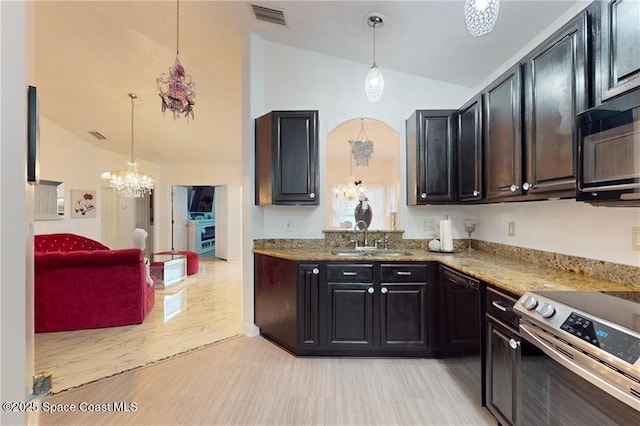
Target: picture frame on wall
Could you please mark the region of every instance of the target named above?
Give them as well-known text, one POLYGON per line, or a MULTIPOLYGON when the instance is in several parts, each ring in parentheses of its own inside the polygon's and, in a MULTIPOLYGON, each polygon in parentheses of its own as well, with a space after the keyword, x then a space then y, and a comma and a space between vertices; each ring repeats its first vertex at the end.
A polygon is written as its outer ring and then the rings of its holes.
POLYGON ((28 86, 28 96, 27 137, 27 182, 32 183, 38 183, 39 165, 39 105, 37 92, 37 88, 34 86, 28 86))
POLYGON ((70 206, 69 204, 71 218, 95 218, 97 210, 97 191, 87 190, 71 189, 70 193, 71 195, 70 206))

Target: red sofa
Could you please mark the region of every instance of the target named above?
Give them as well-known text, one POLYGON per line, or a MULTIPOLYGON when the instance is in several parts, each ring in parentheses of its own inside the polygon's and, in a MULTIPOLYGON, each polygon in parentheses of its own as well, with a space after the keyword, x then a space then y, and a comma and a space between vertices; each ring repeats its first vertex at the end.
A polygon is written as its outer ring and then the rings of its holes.
POLYGON ((35 325, 35 332, 47 332, 99 328, 142 323, 154 304, 154 286, 147 284, 143 252, 137 248, 112 250, 98 242, 79 235, 64 233, 56 234, 36 235, 34 239, 35 325))

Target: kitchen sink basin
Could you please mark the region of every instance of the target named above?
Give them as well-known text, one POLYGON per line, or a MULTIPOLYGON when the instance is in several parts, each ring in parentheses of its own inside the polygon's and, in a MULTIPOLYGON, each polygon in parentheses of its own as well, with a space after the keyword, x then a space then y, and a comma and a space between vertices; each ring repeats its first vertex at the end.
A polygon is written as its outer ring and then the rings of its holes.
POLYGON ((393 250, 377 249, 355 250, 336 250, 331 253, 336 256, 348 257, 371 256, 385 256, 394 257, 407 256, 412 254, 409 252, 393 250))

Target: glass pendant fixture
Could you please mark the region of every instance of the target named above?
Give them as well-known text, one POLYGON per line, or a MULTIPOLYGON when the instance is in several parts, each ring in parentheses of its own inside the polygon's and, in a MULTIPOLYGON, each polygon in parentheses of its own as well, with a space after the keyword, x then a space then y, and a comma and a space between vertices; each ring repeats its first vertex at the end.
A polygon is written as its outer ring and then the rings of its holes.
POLYGON ((172 111, 174 120, 184 114, 187 119, 194 117, 193 109, 195 96, 195 82, 191 81, 191 76, 186 74, 185 70, 179 59, 179 0, 177 0, 177 40, 176 57, 174 66, 169 69, 169 75, 162 73, 160 77, 156 79, 158 91, 162 101, 162 108, 163 114, 168 110, 172 111))
POLYGON ((497 20, 499 12, 499 0, 466 0, 465 2, 464 11, 466 24, 469 31, 472 35, 478 37, 490 33, 493 29, 497 20))
POLYGON ((381 70, 377 67, 375 59, 375 30, 377 26, 381 26, 383 23, 383 19, 379 14, 372 13, 367 18, 368 25, 373 28, 373 64, 368 73, 365 79, 365 91, 368 101, 374 103, 380 101, 384 90, 384 79, 381 70))
POLYGON ((368 167, 373 151, 373 141, 369 140, 368 136, 364 128, 364 119, 361 119, 361 128, 355 140, 349 140, 351 147, 351 153, 356 163, 356 167, 360 169, 368 167))
POLYGON ((134 156, 134 100, 138 97, 134 94, 130 92, 129 96, 131 99, 131 155, 127 162, 127 170, 112 171, 110 174, 110 187, 122 196, 128 198, 140 198, 151 192, 153 188, 153 178, 139 172, 139 162, 134 156))

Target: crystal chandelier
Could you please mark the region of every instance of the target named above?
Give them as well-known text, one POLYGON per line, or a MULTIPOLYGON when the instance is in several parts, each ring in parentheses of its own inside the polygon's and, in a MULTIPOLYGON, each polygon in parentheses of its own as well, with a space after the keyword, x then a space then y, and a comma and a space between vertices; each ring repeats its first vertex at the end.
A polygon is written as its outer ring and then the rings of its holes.
POLYGON ((364 119, 361 119, 361 127, 356 139, 354 140, 349 140, 351 147, 350 152, 356 162, 356 167, 360 169, 367 167, 372 156, 373 150, 373 141, 369 140, 369 139, 364 128, 364 119))
POLYGON ((466 24, 468 29, 471 34, 478 37, 490 33, 493 29, 497 21, 499 10, 499 0, 466 0, 464 8, 465 18, 466 24))
POLYGON ((192 81, 190 75, 186 75, 184 68, 179 60, 179 0, 177 0, 177 40, 176 57, 174 66, 170 68, 168 77, 164 72, 157 80, 157 86, 162 102, 162 110, 164 115, 167 109, 173 112, 174 120, 184 114, 187 119, 194 117, 193 109, 195 94, 195 82, 192 81))
POLYGON ((367 19, 368 25, 373 28, 373 64, 368 73, 365 79, 365 91, 368 101, 373 103, 381 100, 384 88, 384 79, 381 71, 377 66, 375 60, 375 32, 376 26, 380 26, 384 23, 382 17, 375 13, 369 15, 367 19))
POLYGON ((134 100, 138 97, 134 94, 130 92, 131 104, 131 155, 127 162, 127 170, 114 171, 110 173, 110 187, 116 191, 122 196, 128 198, 137 198, 142 197, 146 194, 151 192, 153 188, 153 179, 145 174, 141 174, 138 168, 139 164, 138 160, 134 157, 134 134, 133 130, 134 126, 134 100))

